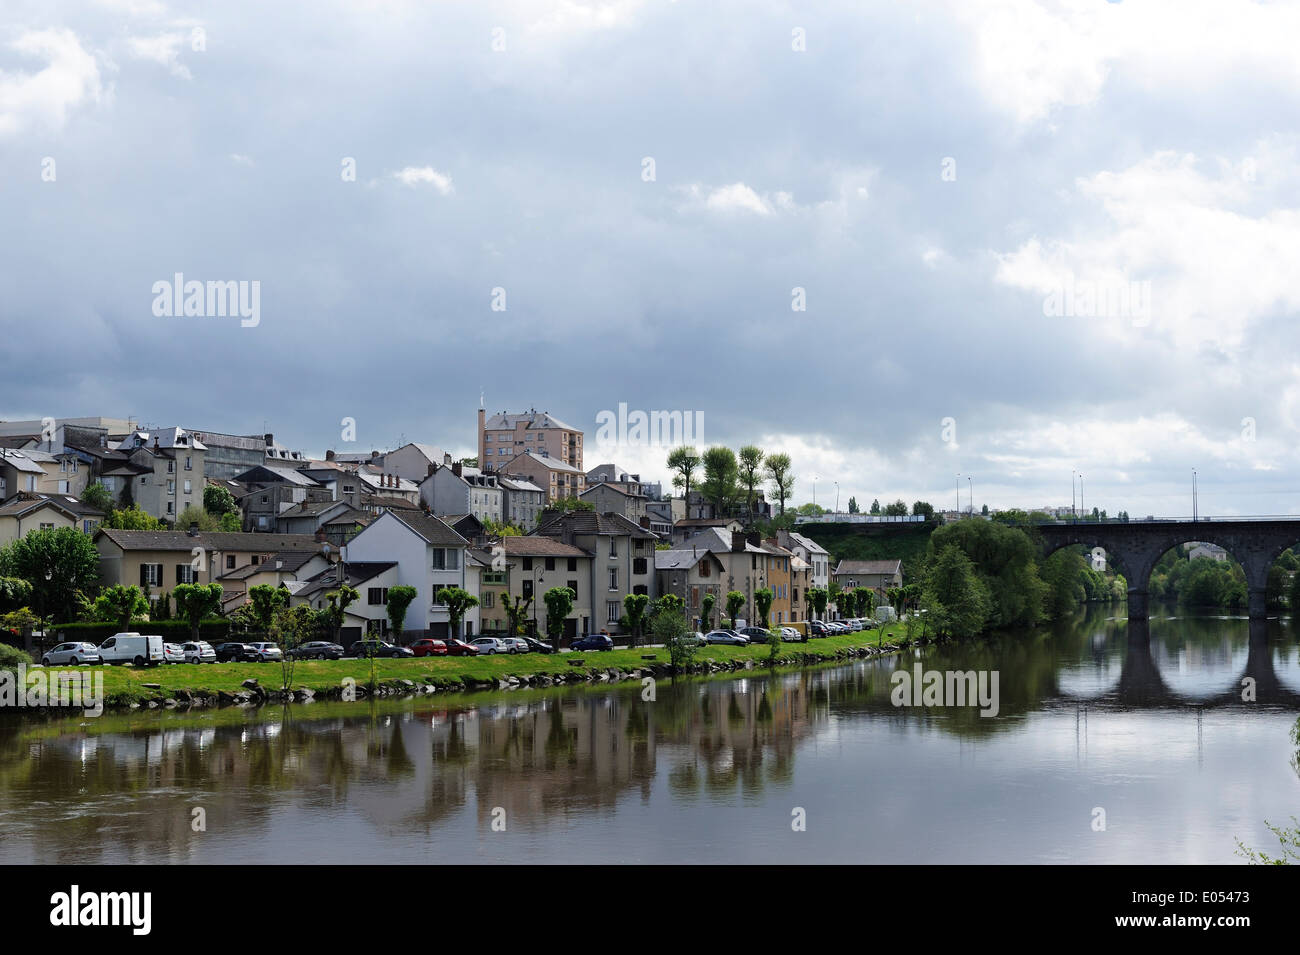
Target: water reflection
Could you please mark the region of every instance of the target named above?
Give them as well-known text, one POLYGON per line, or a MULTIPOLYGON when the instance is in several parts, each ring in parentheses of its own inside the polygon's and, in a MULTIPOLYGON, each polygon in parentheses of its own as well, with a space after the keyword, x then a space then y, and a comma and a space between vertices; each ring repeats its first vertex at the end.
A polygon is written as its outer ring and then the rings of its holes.
POLYGON ((1254 790, 1287 740, 1272 741, 1274 718, 1293 722, 1300 676, 1294 633, 1276 621, 1158 617, 1140 628, 1094 610, 1068 626, 974 644, 933 648, 921 655, 769 676, 756 671, 740 679, 659 682, 653 703, 642 700, 642 686, 294 707, 260 712, 228 710, 186 715, 151 713, 37 724, 0 721, 0 862, 189 861, 490 861, 505 859, 673 860, 857 858, 871 852, 900 861, 1052 861, 1070 839, 999 830, 999 825, 1068 827, 1053 814, 1076 799, 1091 806, 1116 777, 1132 783, 1109 798, 1163 799, 1139 780, 1169 755, 1165 786, 1191 799, 1198 824, 1151 833, 1156 849, 1130 842, 1121 852, 1094 839, 1069 850, 1094 861, 1118 861, 1131 850, 1181 858, 1199 837, 1219 843, 1255 830, 1254 790), (890 673, 919 661, 928 669, 996 669, 1000 675, 1000 716, 982 719, 975 708, 899 708, 890 703, 890 673), (1220 740, 1230 744, 1240 780, 1207 780, 1202 768, 1220 740), (788 845, 791 806, 817 805, 822 829, 788 845), (966 826, 970 858, 942 842, 945 826, 966 826), (1045 801, 1015 810, 1025 785, 1041 789, 1045 801), (1241 679, 1254 679, 1258 703, 1243 704, 1241 679), (866 813, 898 824, 861 832, 866 813), (206 831, 194 832, 192 809, 206 810, 206 831), (494 834, 490 822, 502 809, 508 833, 494 834), (1201 711, 1216 712, 1207 742, 1201 711))

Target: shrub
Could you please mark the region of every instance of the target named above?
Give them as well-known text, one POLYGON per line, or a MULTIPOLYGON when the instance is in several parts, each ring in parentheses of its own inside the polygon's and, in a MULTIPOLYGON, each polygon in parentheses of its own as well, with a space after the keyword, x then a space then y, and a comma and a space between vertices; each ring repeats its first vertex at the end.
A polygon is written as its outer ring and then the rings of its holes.
POLYGON ((16 667, 20 664, 33 664, 32 658, 23 650, 6 643, 0 642, 0 669, 11 669, 16 667))

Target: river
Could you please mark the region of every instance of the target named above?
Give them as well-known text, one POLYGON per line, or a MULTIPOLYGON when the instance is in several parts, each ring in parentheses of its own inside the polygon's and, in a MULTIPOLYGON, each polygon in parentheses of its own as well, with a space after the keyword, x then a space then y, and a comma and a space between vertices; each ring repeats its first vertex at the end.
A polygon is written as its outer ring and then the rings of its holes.
POLYGON ((1290 622, 1166 614, 1140 629, 1096 606, 1054 629, 797 672, 616 686, 180 713, 154 711, 40 722, 0 718, 0 863, 184 862, 238 864, 290 862, 445 863, 547 862, 1196 863, 1238 862, 1237 841, 1273 852, 1278 844, 1266 827, 1300 815, 1295 728, 1300 708, 1300 655, 1290 622), (985 717, 972 706, 894 706, 890 673, 919 664, 926 670, 998 673, 998 714, 985 717))

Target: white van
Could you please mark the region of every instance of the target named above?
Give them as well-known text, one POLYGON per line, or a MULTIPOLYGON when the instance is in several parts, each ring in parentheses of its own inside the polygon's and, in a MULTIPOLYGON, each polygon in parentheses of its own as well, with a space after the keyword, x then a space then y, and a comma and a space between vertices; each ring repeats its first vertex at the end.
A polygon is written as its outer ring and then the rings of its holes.
POLYGON ((134 632, 120 632, 102 641, 99 650, 104 664, 119 664, 132 663, 138 666, 161 664, 165 662, 164 641, 161 635, 144 635, 134 632))

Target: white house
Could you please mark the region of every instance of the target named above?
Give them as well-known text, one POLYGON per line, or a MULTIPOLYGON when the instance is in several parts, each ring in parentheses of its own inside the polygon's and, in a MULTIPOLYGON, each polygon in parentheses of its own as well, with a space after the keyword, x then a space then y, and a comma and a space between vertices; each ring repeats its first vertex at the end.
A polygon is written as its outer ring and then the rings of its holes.
MULTIPOLYGON (((446 606, 439 602, 439 594, 444 588, 459 587, 479 597, 479 577, 477 564, 466 560, 469 542, 438 518, 415 510, 389 511, 383 513, 344 546, 346 562, 397 563, 396 582, 417 588, 417 598, 410 604, 404 630, 425 632, 432 636, 449 636, 449 617, 446 606)), ((478 632, 480 616, 478 607, 469 611, 462 622, 461 635, 468 636, 478 632)))

